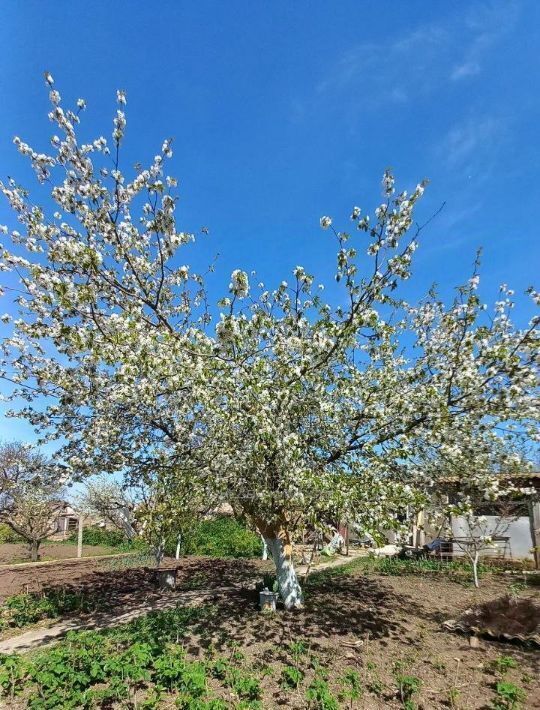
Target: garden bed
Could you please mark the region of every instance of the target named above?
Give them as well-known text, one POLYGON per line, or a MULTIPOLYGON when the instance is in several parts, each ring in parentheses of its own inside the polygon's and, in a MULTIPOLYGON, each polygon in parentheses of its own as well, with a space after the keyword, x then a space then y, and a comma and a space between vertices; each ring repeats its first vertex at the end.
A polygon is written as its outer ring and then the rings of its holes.
MULTIPOLYGON (((12 661, 17 667, 10 677, 24 677, 22 696, 14 696, 9 707, 26 708, 29 695, 50 697, 59 708, 70 700, 82 708, 87 700, 94 707, 119 707, 148 701, 147 707, 193 707, 215 710, 223 708, 359 708, 366 710, 407 707, 434 710, 450 707, 476 709, 491 707, 509 697, 523 697, 521 708, 533 708, 540 692, 537 652, 523 645, 484 640, 472 648, 467 637, 444 630, 443 620, 457 617, 467 608, 510 592, 525 598, 539 598, 536 588, 517 587, 509 576, 486 574, 479 589, 444 575, 380 574, 361 559, 345 568, 334 568, 314 574, 307 585, 305 610, 265 616, 258 611, 256 590, 247 587, 211 604, 156 613, 112 631, 78 633, 52 647, 12 661), (50 673, 61 674, 52 689, 50 673), (77 683, 71 676, 78 669, 77 683), (96 678, 91 677, 92 662, 96 678)), ((192 559, 183 561, 178 572, 180 586, 194 578, 204 585, 244 577, 246 583, 264 568, 259 562, 215 560, 192 559)))
MULTIPOLYGON (((61 560, 75 558, 77 557, 77 544, 59 541, 57 542, 47 542, 42 545, 40 549, 40 561, 61 560)), ((0 565, 6 565, 27 563, 31 563, 28 552, 28 546, 23 543, 2 543, 0 546, 0 565)), ((100 545, 85 545, 83 548, 83 557, 90 557, 106 555, 118 553, 118 549, 100 545)))

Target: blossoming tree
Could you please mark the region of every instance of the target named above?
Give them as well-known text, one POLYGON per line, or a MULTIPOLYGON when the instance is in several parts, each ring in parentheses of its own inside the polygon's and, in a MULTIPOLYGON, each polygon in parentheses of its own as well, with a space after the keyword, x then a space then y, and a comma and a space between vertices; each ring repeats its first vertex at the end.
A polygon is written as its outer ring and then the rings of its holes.
POLYGON ((32 561, 38 561, 42 542, 58 531, 58 517, 65 505, 62 499, 64 483, 61 473, 43 454, 20 442, 12 442, 0 444, 0 521, 8 526, 27 543, 30 555, 32 561))
POLYGON ((172 155, 171 142, 166 140, 151 166, 128 178, 119 168, 125 128, 125 95, 119 91, 111 145, 104 137, 79 145, 75 131, 85 104, 79 99, 76 111, 65 111, 49 74, 51 118, 61 136, 52 136, 52 151, 41 154, 16 137, 17 148, 30 159, 39 180, 50 188, 54 211, 34 204, 25 190, 12 180, 0 186, 23 228, 9 232, 13 248, 4 250, 4 268, 19 275, 17 300, 21 314, 4 346, 5 377, 16 384, 12 395, 29 401, 19 412, 50 437, 63 440, 61 455, 78 476, 98 471, 125 472, 131 479, 174 476, 183 491, 187 484, 195 498, 220 497, 247 516, 264 537, 277 570, 280 591, 287 609, 302 605, 302 592, 292 564, 292 540, 296 527, 338 517, 351 519, 369 531, 397 524, 397 513, 420 496, 426 476, 417 461, 443 448, 455 446, 472 431, 518 421, 527 426, 534 418, 536 320, 521 331, 510 322, 511 294, 504 292, 490 321, 478 297, 476 273, 448 308, 432 293, 415 308, 397 298, 399 282, 409 278, 420 231, 412 215, 426 185, 396 195, 392 174, 384 173, 383 198, 372 220, 355 206, 351 216, 356 237, 335 229, 327 216, 320 223, 337 241, 336 279, 343 289, 344 305, 334 308, 312 276, 299 266, 290 280, 273 289, 251 285, 246 271, 235 270, 214 327, 202 277, 180 262, 183 246, 194 237, 178 228, 175 217, 175 180, 164 176, 164 161, 172 155))
POLYGON ((129 541, 133 540, 137 536, 135 510, 138 502, 138 496, 133 495, 131 491, 126 489, 120 483, 105 476, 101 476, 87 481, 83 491, 78 497, 77 507, 86 514, 100 518, 124 534, 129 541))

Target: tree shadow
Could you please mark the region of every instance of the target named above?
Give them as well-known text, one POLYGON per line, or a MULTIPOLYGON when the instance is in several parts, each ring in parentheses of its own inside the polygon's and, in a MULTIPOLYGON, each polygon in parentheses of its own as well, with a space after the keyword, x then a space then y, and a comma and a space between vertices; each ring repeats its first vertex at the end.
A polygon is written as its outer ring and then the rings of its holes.
POLYGON ((77 595, 79 599, 79 607, 68 613, 64 617, 84 618, 86 621, 89 612, 121 610, 165 598, 171 600, 187 591, 219 589, 223 587, 235 587, 239 589, 246 584, 255 584, 255 580, 261 577, 262 571, 260 561, 237 559, 186 558, 182 560, 166 559, 159 569, 177 569, 177 582, 175 590, 164 590, 159 588, 154 568, 146 566, 91 570, 74 579, 69 579, 70 569, 64 569, 60 563, 54 570, 47 570, 46 576, 34 591, 28 590, 35 596, 57 596, 65 592, 68 595, 77 595))
POLYGON ((404 604, 411 613, 423 614, 423 609, 408 599, 386 588, 379 581, 362 576, 337 576, 307 585, 305 605, 303 609, 291 611, 280 609, 274 614, 262 614, 258 608, 258 594, 255 590, 245 589, 220 600, 215 613, 206 628, 198 627, 188 650, 195 654, 210 646, 222 650, 233 642, 244 648, 264 645, 273 649, 273 658, 279 658, 279 649, 285 649, 291 642, 302 639, 312 648, 318 651, 328 651, 331 644, 342 643, 353 648, 367 639, 377 639, 383 642, 386 637, 402 638, 405 628, 396 618, 395 610, 404 604))

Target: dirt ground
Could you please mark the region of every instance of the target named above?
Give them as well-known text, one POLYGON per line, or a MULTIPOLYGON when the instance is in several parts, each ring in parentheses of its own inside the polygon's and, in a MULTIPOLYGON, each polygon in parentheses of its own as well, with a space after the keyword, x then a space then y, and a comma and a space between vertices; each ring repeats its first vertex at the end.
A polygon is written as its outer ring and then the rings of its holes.
MULTIPOLYGON (((48 565, 16 567, 0 570, 0 602, 10 595, 28 592, 41 592, 52 587, 61 587, 66 589, 81 590, 96 598, 102 598, 108 607, 121 606, 142 602, 159 593, 155 584, 155 577, 149 565, 151 560, 143 555, 127 555, 122 558, 73 560, 48 565)), ((257 561, 231 560, 222 560, 193 557, 180 561, 165 559, 162 568, 178 568, 177 585, 178 591, 224 586, 241 585, 266 569, 271 569, 270 564, 257 561)))
MULTIPOLYGON (((41 561, 72 558, 77 557, 77 545, 75 544, 52 542, 45 542, 40 548, 40 553, 41 561)), ((0 565, 25 562, 30 562, 28 547, 23 543, 4 543, 0 545, 0 565)), ((90 557, 108 554, 112 552, 111 548, 100 546, 83 546, 83 557, 90 557)))
MULTIPOLYGON (((338 697, 340 692, 339 678, 350 669, 358 672, 364 689, 363 698, 341 706, 370 710, 405 707, 399 696, 397 676, 415 677, 421 681, 420 692, 413 698, 419 710, 436 710, 449 707, 471 710, 493 708, 496 682, 502 678, 490 669, 490 664, 502 655, 515 659, 516 668, 509 670, 503 678, 523 688, 528 696, 521 708, 540 708, 540 650, 479 638, 477 647, 471 647, 468 637, 447 631, 440 625, 443 620, 454 618, 473 604, 498 597, 506 593, 511 581, 499 576, 487 577, 479 590, 442 577, 423 578, 416 576, 384 577, 357 571, 351 574, 331 577, 308 584, 305 609, 296 613, 280 613, 266 618, 257 611, 252 593, 245 593, 220 604, 215 620, 213 644, 224 649, 233 640, 246 656, 246 665, 252 668, 271 669, 264 679, 265 693, 263 708, 306 708, 305 690, 313 674, 313 657, 328 670, 328 683, 338 697), (303 639, 308 649, 300 663, 306 675, 299 690, 285 690, 279 680, 284 667, 291 664, 291 656, 286 650, 290 642, 303 639)), ((519 593, 540 600, 539 593, 528 589, 519 593)), ((200 652, 195 641, 189 648, 196 654, 200 652)))
MULTIPOLYGON (((361 699, 339 705, 364 710, 405 707, 399 695, 399 675, 417 678, 422 685, 414 698, 418 710, 453 708, 476 710, 494 708, 495 684, 503 678, 490 665, 501 656, 513 658, 516 666, 505 673, 504 679, 525 689, 528 699, 520 706, 531 710, 540 707, 540 649, 479 638, 473 647, 468 637, 445 630, 442 621, 455 618, 472 605, 512 592, 540 601, 539 588, 519 586, 515 578, 492 574, 484 579, 479 590, 461 581, 453 581, 444 575, 384 576, 358 567, 345 573, 335 570, 313 576, 306 586, 306 603, 303 611, 262 615, 258 610, 254 582, 269 565, 260 561, 189 558, 181 561, 167 560, 167 567, 178 566, 178 591, 236 585, 239 592, 212 602, 212 622, 194 628, 185 647, 191 657, 203 657, 210 647, 223 656, 240 650, 245 668, 259 677, 264 690, 262 708, 307 708, 306 691, 318 665, 326 669, 329 684, 336 697, 340 697, 340 680, 348 670, 358 672, 364 692, 361 699), (289 648, 292 641, 302 641, 305 648, 299 661, 304 677, 298 689, 285 689, 282 679, 283 670, 292 663, 289 648)), ((119 569, 103 566, 103 561, 89 560, 13 572, 9 581, 0 574, 0 589, 4 595, 27 584, 35 587, 60 586, 79 589, 106 600, 109 609, 121 608, 168 594, 157 589, 151 569, 140 567, 119 569)))

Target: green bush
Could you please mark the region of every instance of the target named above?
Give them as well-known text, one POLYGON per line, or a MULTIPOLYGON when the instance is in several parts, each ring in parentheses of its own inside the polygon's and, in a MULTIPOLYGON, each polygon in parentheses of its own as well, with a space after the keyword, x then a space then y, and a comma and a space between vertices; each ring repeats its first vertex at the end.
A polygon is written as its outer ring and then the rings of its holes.
POLYGON ((262 547, 260 537, 255 533, 249 530, 235 519, 227 516, 220 516, 213 519, 201 521, 194 529, 186 541, 184 552, 188 554, 199 555, 206 555, 216 557, 231 557, 236 558, 257 557, 261 555, 262 547))
POLYGON ((4 523, 0 523, 0 544, 11 543, 15 543, 24 542, 24 540, 11 529, 8 525, 4 523))
MULTIPOLYGON (((130 542, 125 534, 118 530, 113 530, 95 526, 83 527, 83 545, 93 546, 116 547, 124 547, 135 546, 135 541, 130 542)), ((77 542, 78 535, 75 531, 69 538, 69 542, 77 542)))
POLYGON ((517 710, 521 707, 521 703, 526 699, 526 694, 524 690, 513 683, 505 681, 499 681, 496 686, 496 698, 493 704, 493 708, 497 710, 517 710))

